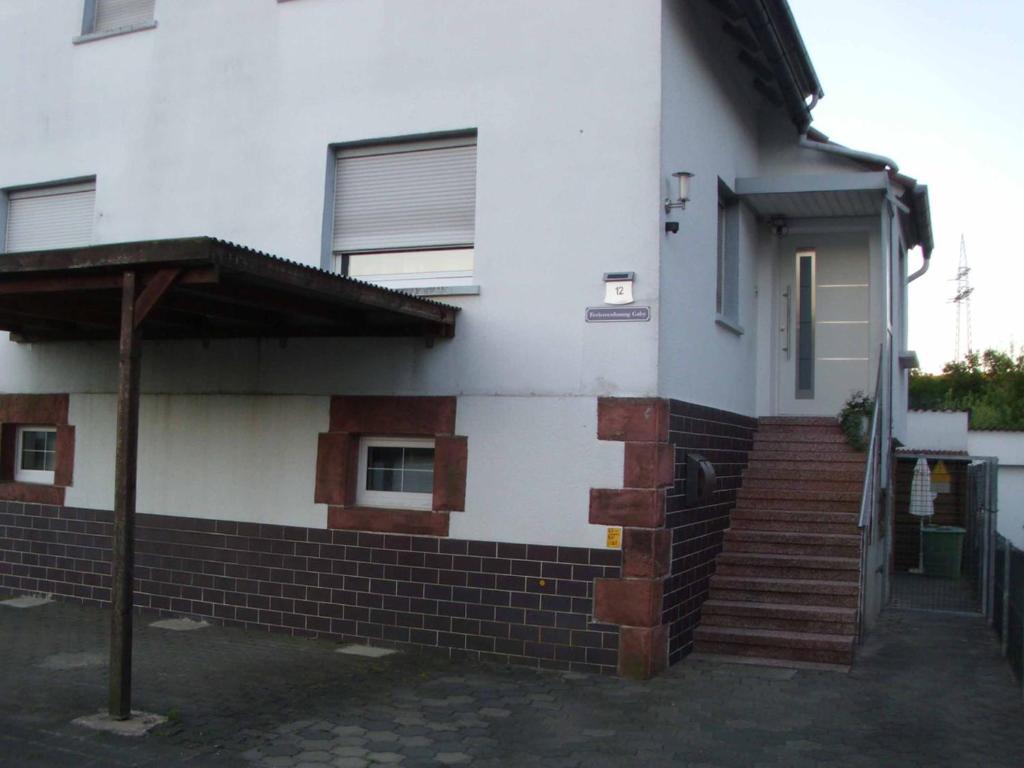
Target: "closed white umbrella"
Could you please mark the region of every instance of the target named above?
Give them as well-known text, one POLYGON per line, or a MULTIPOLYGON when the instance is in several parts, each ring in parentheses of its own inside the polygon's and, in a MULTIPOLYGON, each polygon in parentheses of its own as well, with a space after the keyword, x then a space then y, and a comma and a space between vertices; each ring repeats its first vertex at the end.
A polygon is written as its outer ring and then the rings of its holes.
POLYGON ((918 517, 920 521, 919 532, 919 567, 912 572, 923 573, 923 529, 925 519, 934 516, 934 500, 937 494, 932 492, 931 473, 927 461, 923 458, 918 458, 914 470, 911 487, 909 513, 918 517))

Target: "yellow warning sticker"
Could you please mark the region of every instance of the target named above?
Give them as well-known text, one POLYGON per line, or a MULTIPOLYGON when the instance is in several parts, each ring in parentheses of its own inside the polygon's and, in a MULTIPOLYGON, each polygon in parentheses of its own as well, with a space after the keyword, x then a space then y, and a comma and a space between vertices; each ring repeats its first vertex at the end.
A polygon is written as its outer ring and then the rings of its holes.
POLYGON ((622 527, 609 527, 607 530, 606 546, 609 548, 621 548, 622 544, 622 527))
POLYGON ((941 460, 933 467, 931 475, 931 491, 936 494, 941 493, 949 493, 951 489, 951 483, 952 477, 945 463, 941 460))

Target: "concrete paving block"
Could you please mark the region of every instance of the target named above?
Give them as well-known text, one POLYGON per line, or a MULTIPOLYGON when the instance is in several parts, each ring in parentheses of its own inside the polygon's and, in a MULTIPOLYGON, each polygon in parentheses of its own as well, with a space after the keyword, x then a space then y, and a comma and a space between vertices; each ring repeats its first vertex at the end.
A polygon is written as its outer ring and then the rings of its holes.
POLYGON ((479 715, 490 718, 505 718, 509 717, 511 713, 509 709, 491 707, 487 707, 479 710, 479 715))
POLYGON ((364 736, 366 733, 366 729, 360 726, 348 725, 339 725, 332 728, 332 732, 338 736, 346 737, 357 736, 364 736))
POLYGON ((336 746, 330 751, 337 757, 363 757, 370 751, 363 747, 350 745, 336 746))
POLYGON ((390 731, 368 731, 365 735, 366 739, 371 742, 397 742, 400 738, 398 734, 390 731))
POLYGON ((335 755, 329 752, 321 750, 303 751, 296 756, 296 760, 300 762, 313 763, 327 763, 334 759, 335 755))
POLYGON ((445 752, 436 754, 436 760, 445 765, 458 765, 470 763, 472 761, 472 757, 468 754, 461 752, 445 752))
POLYGON ((366 755, 366 757, 371 763, 387 764, 398 764, 405 760, 405 756, 394 752, 371 752, 366 755))

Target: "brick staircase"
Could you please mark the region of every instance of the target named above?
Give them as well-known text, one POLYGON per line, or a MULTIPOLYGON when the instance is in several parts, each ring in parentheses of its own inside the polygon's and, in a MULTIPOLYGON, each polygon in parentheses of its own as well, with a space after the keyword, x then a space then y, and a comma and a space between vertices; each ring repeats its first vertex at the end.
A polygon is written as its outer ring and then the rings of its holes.
POLYGON ((725 539, 695 636, 695 650, 702 654, 836 665, 852 663, 858 603, 860 536, 857 524, 866 455, 849 448, 835 418, 761 418, 725 539))

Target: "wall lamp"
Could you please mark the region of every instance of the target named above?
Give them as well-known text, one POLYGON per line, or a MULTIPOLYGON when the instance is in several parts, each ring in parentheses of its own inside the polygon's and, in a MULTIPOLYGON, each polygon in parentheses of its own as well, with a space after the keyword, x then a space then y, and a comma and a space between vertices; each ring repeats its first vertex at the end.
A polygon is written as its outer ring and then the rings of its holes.
POLYGON ((788 221, 784 217, 776 216, 769 219, 768 224, 776 236, 781 237, 786 236, 789 231, 788 221))
POLYGON ((682 171, 671 174, 677 180, 678 190, 678 198, 674 201, 667 197, 664 202, 665 212, 668 213, 674 208, 685 209, 687 203, 690 199, 690 180, 694 174, 690 172, 682 171))

